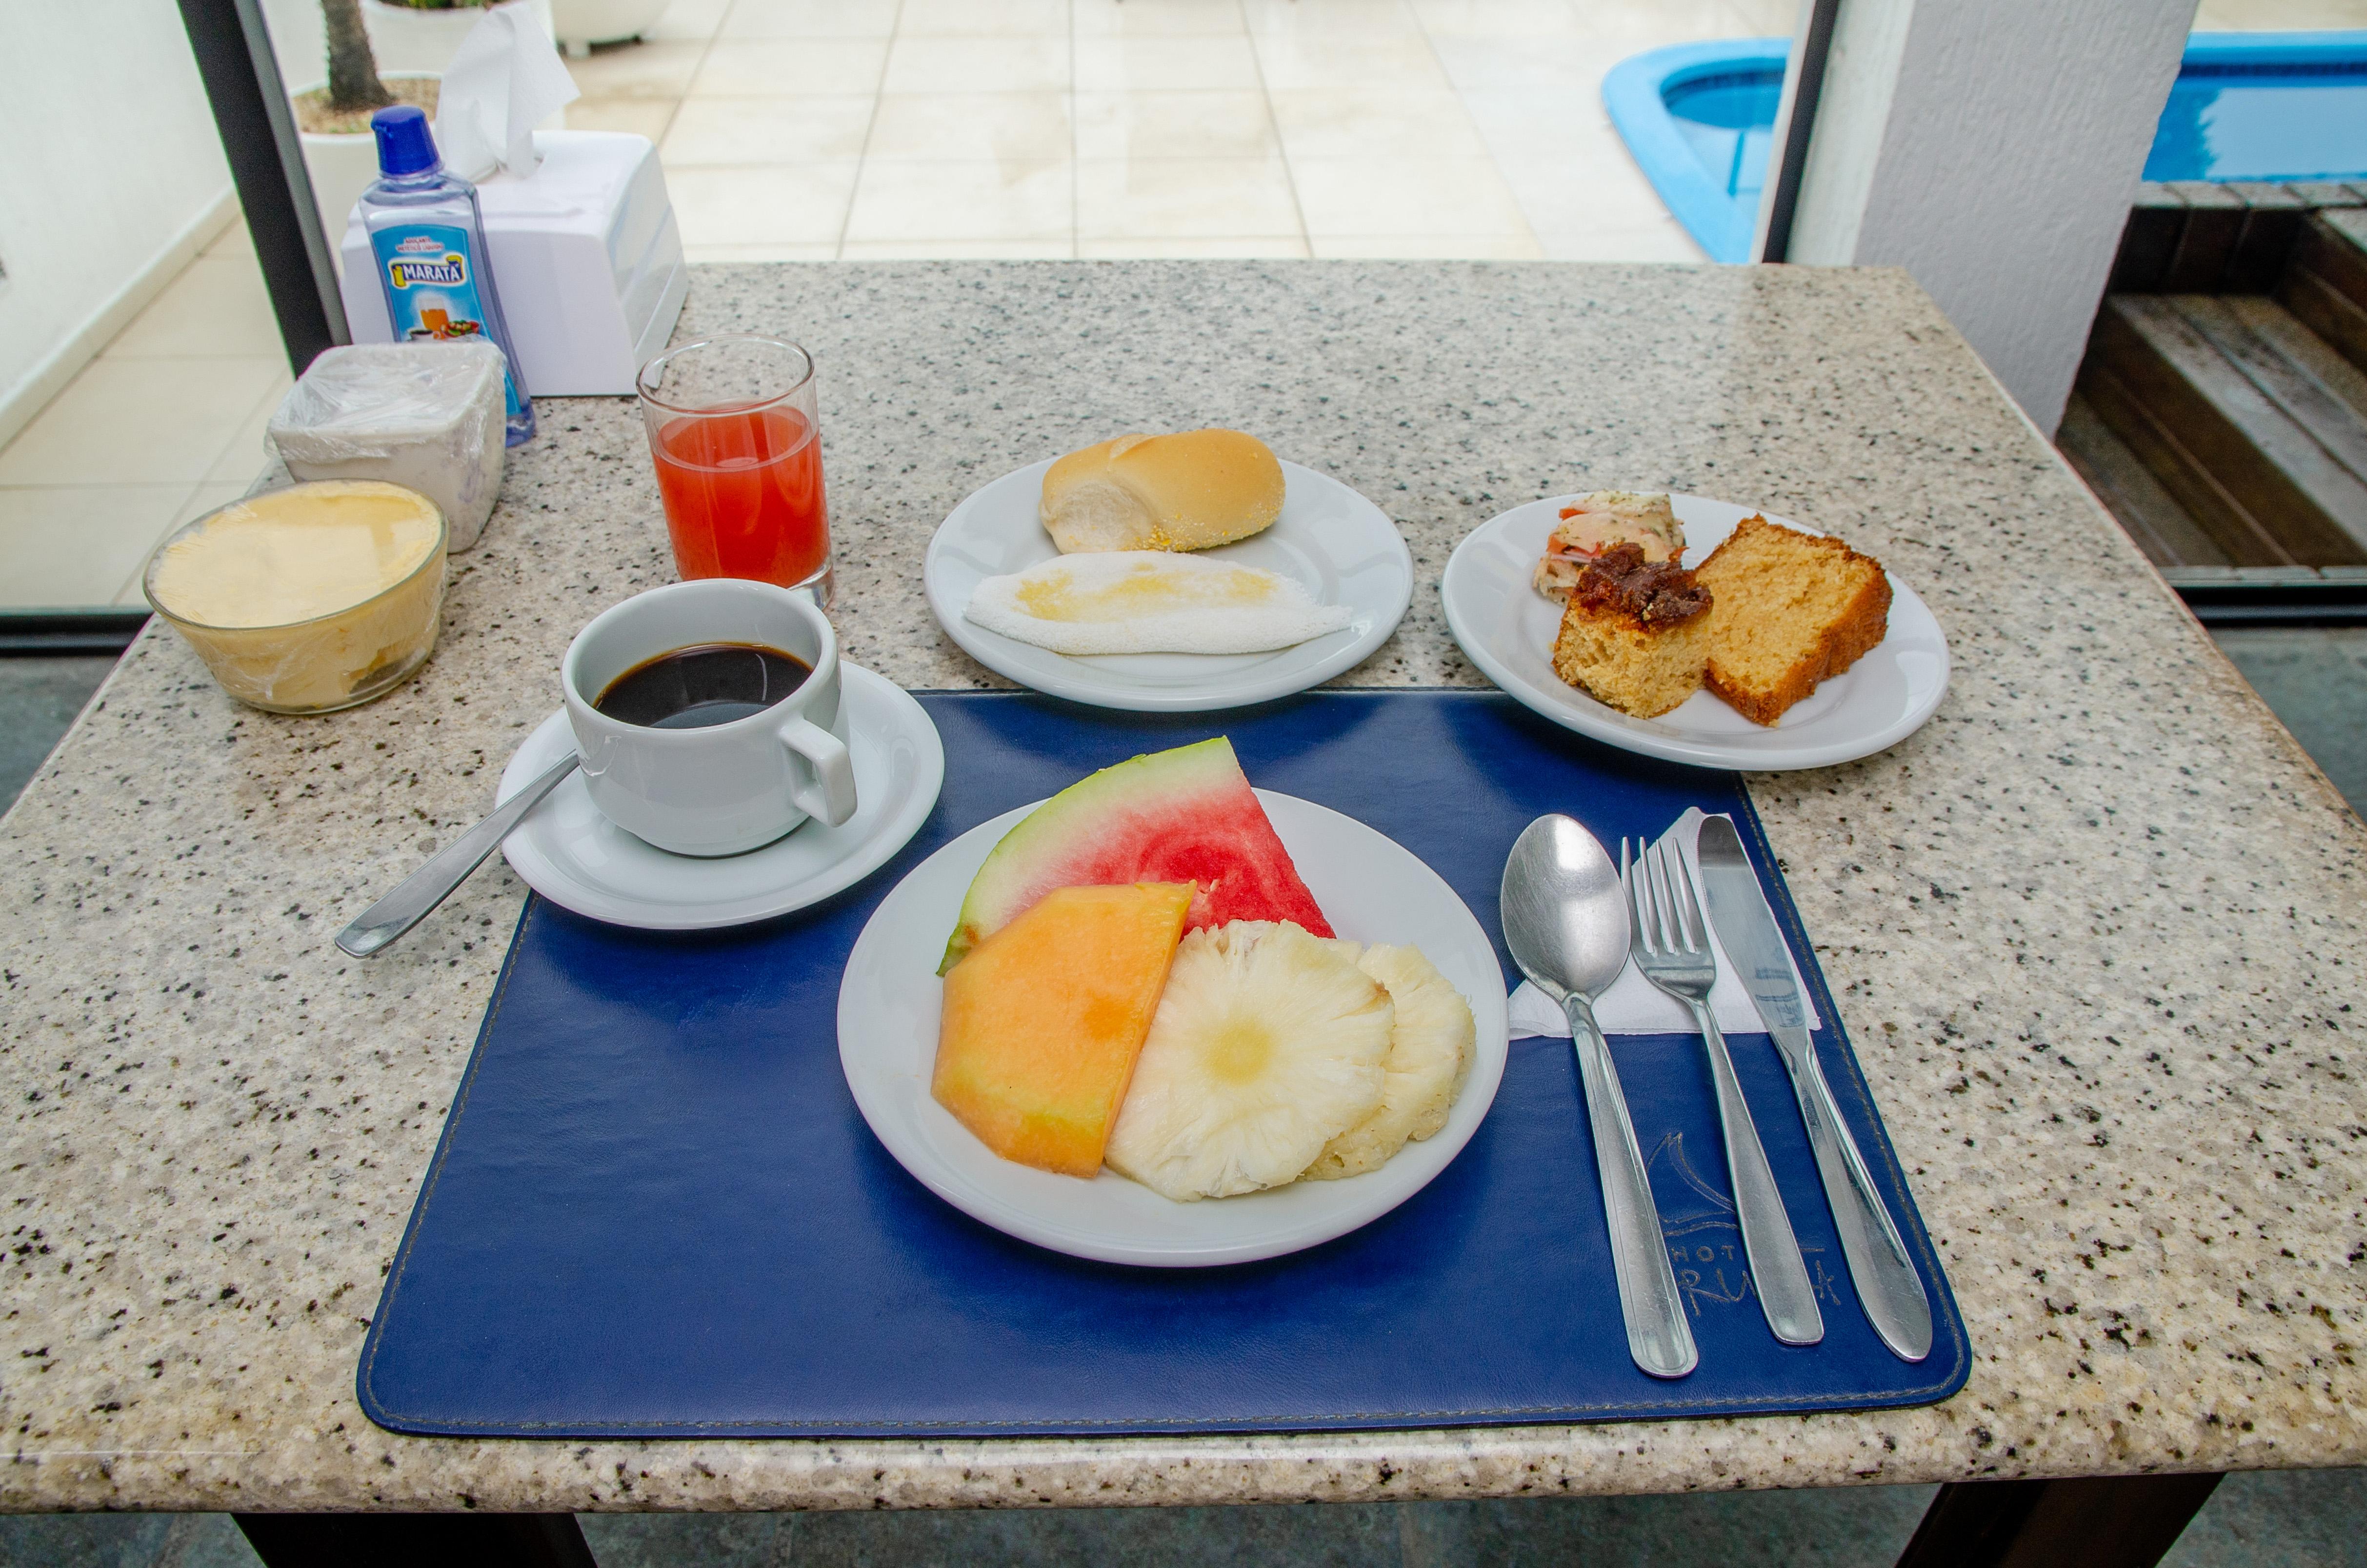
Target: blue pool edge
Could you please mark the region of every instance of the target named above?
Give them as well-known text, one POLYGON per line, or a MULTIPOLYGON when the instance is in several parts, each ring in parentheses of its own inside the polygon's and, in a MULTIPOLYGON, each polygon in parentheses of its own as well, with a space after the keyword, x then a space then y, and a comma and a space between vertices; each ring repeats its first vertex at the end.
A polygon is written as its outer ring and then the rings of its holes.
POLYGON ((1780 37, 1716 40, 1663 47, 1627 57, 1611 69, 1603 79, 1602 96, 1612 123, 1663 204, 1715 262, 1749 262, 1756 224, 1756 210, 1743 211, 1708 175, 1674 125, 1664 97, 1667 88, 1701 76, 1753 68, 1782 71, 1787 68, 1793 40, 1780 37))
POLYGON ((2367 28, 2359 29, 2269 30, 2254 32, 2191 32, 2181 62, 2181 71, 2194 66, 2272 68, 2284 66, 2326 64, 2329 56, 2355 57, 2367 51, 2367 28))
MULTIPOLYGON (((1614 126, 1663 204, 1714 261, 1724 263, 1750 262, 1757 213, 1738 204, 1704 170, 1673 121, 1665 96, 1669 89, 1703 76, 1737 71, 1787 69, 1793 40, 1779 37, 1718 40, 1665 47, 1632 55, 1614 65, 1604 76, 1601 94, 1614 126)), ((2235 74, 2326 64, 2329 59, 2367 55, 2367 29, 2293 29, 2254 32, 2195 32, 2189 35, 2181 61, 2181 73, 2195 69, 2235 74)), ((2296 179, 2353 176, 2291 176, 2296 179)))

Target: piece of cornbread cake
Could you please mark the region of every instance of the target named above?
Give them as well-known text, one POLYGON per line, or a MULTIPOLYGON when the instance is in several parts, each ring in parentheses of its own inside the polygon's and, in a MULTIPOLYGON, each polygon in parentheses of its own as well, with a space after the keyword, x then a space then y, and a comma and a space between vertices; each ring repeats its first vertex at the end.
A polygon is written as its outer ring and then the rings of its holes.
POLYGON ((1568 600, 1552 653, 1558 676, 1612 707, 1638 717, 1654 717, 1680 706, 1702 685, 1710 645, 1711 596, 1692 573, 1670 562, 1648 562, 1640 546, 1631 542, 1613 545, 1584 565, 1568 600))
POLYGON ((1822 681, 1845 670, 1885 638, 1891 590, 1882 564, 1835 539, 1801 533, 1754 516, 1743 520, 1698 568, 1696 576, 1715 596, 1706 679, 1709 688, 1754 722, 1772 727, 1789 708, 1811 694, 1822 681))

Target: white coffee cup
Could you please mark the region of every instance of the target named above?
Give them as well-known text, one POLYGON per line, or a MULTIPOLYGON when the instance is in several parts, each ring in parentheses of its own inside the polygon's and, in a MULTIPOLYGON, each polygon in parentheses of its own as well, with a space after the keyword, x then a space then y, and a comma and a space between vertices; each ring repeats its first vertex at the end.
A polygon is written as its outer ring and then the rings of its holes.
POLYGON ((769 844, 812 817, 836 827, 856 810, 856 790, 842 711, 838 648, 833 628, 808 594, 750 580, 718 578, 682 582, 641 593, 599 614, 574 637, 561 663, 565 701, 592 800, 615 824, 663 850, 704 858, 734 854, 769 844), (749 717, 701 728, 659 728, 629 723, 599 712, 595 704, 619 676, 677 649, 719 642, 762 644, 809 663, 812 672, 793 693, 749 717))

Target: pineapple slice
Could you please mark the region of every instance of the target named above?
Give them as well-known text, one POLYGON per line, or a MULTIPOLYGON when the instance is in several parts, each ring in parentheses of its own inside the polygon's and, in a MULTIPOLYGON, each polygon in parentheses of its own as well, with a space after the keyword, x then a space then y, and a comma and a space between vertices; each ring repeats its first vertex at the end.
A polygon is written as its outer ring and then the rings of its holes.
POLYGON ((1240 1194, 1291 1182, 1336 1138, 1382 1107, 1394 1006, 1385 987, 1294 923, 1238 921, 1189 934, 1182 943, 1104 1155, 1110 1167, 1176 1201, 1240 1194))
POLYGON ((1476 1026, 1467 1002, 1418 949, 1376 944, 1368 947, 1341 938, 1329 945, 1388 990, 1395 1009, 1390 1045, 1384 1062, 1384 1102, 1371 1116, 1335 1137, 1304 1173, 1306 1179, 1337 1179, 1377 1169, 1409 1142, 1428 1139, 1444 1126, 1476 1055, 1476 1026))

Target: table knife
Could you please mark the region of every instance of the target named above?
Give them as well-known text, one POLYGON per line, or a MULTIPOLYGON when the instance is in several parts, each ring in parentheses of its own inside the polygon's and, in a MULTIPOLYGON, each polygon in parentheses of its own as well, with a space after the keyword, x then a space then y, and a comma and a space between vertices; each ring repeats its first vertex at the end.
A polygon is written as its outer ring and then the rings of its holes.
POLYGON ((1866 1315, 1886 1346, 1904 1361, 1919 1362, 1930 1353, 1934 1331, 1929 1298, 1820 1069, 1786 945, 1730 818, 1713 814, 1701 819, 1694 855, 1712 924, 1739 981, 1745 984, 1788 1070, 1850 1272, 1866 1315))

